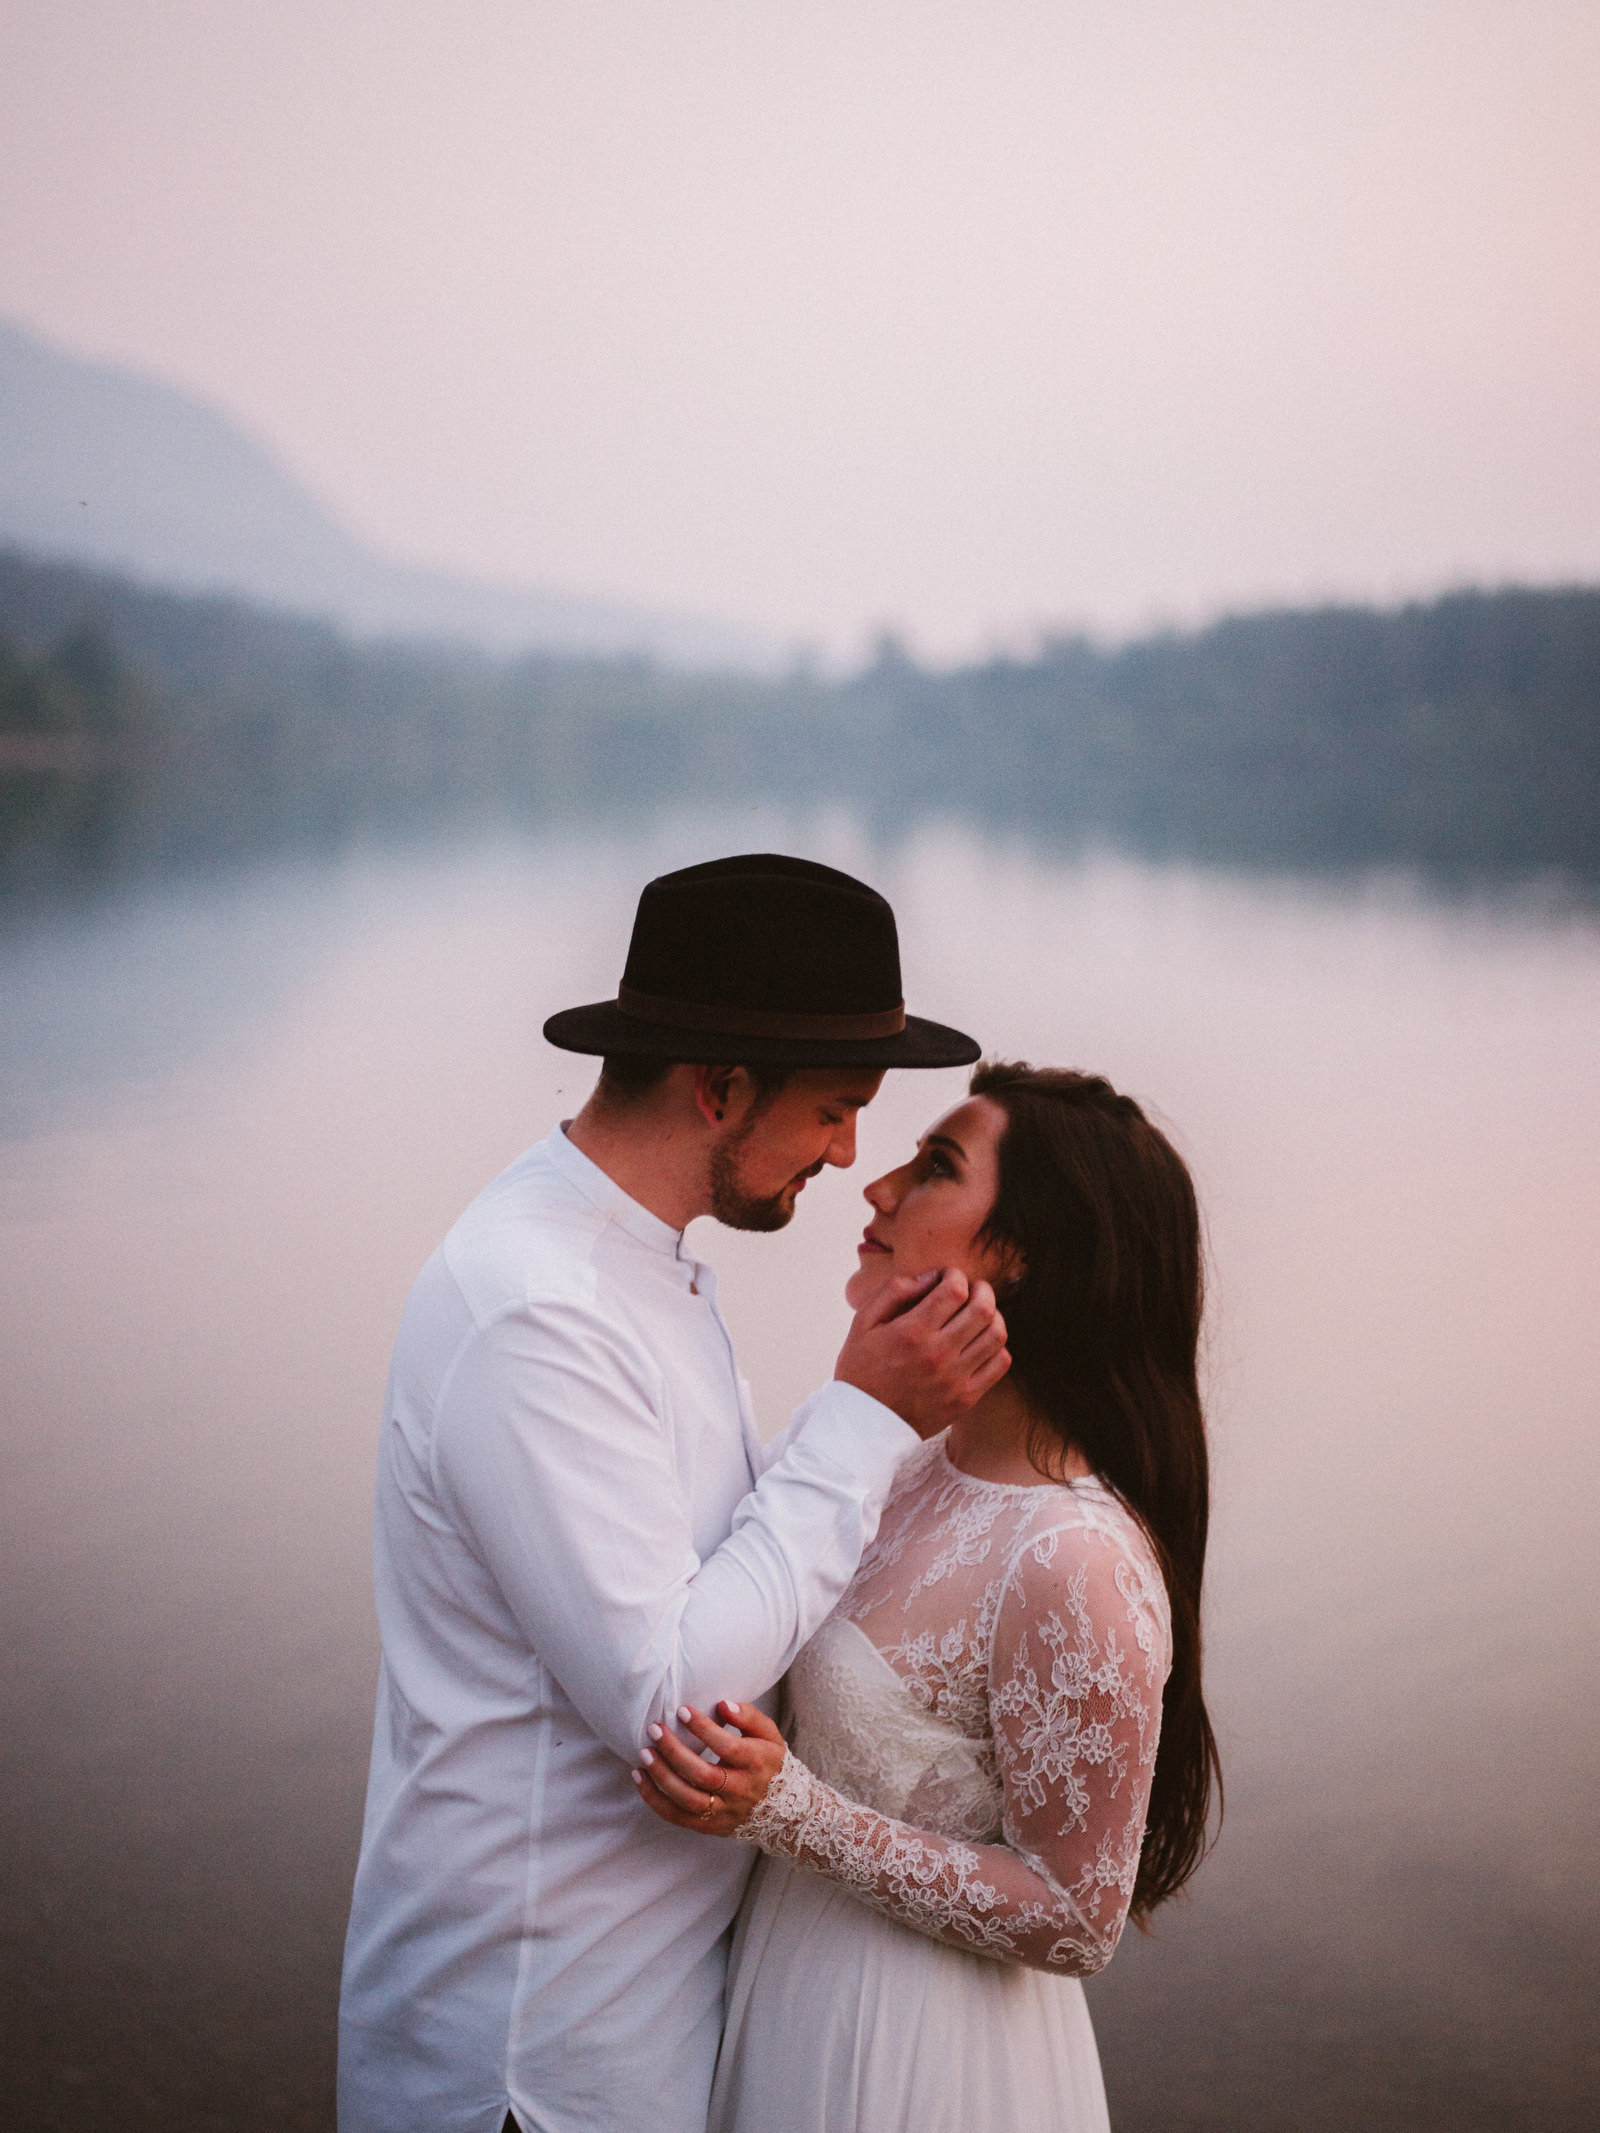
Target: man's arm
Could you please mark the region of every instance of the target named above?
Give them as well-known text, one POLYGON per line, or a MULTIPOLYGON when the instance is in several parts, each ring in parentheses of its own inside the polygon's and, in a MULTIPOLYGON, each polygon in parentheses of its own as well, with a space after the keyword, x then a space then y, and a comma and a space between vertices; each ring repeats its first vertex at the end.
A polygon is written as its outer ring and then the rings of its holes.
POLYGON ((975 1338, 976 1317, 929 1298, 922 1327, 846 1344, 858 1377, 900 1394, 918 1417, 916 1431, 858 1383, 837 1380, 812 1396, 802 1424, 738 1509, 728 1539, 703 1561, 693 1548, 691 1520, 655 1403, 652 1366, 605 1321, 572 1303, 511 1311, 473 1334, 450 1377, 436 1419, 433 1478, 441 1499, 489 1570, 524 1634, 599 1738, 631 1761, 651 1720, 666 1722, 681 1704, 752 1699, 773 1685, 836 1603, 874 1532, 895 1470, 941 1410, 949 1420, 994 1373, 991 1331, 975 1338))
POLYGON ((683 1702, 756 1697, 775 1682, 841 1595, 873 1531, 895 1469, 917 1440, 908 1425, 860 1390, 838 1383, 817 1394, 806 1424, 740 1507, 729 1539, 702 1563, 644 1360, 630 1354, 613 1330, 578 1307, 559 1305, 507 1314, 472 1337, 453 1374, 436 1419, 435 1487, 495 1580, 519 1627, 597 1735, 624 1759, 634 1757, 650 1720, 666 1720, 683 1702))

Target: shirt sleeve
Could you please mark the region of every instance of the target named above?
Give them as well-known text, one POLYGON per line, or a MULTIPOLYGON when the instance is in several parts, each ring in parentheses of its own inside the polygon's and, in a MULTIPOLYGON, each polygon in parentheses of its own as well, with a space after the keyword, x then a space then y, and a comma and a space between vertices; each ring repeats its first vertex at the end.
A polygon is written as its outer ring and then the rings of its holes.
POLYGON ((837 1882, 870 1907, 931 1938, 1011 1962, 1083 1978, 1105 1967, 1121 1936, 1137 1874, 1158 1738, 1167 1649, 1165 1594, 1151 1585, 1149 1572, 1112 1540, 1076 1534, 1046 1534, 1030 1545, 1000 1604, 991 1671, 990 1710, 1003 1793, 1002 1842, 973 1845, 897 1820, 850 1801, 789 1754, 762 1804, 738 1834, 837 1882))
POLYGON ((661 1415, 654 1366, 614 1326, 579 1304, 542 1304, 505 1313, 469 1337, 444 1391, 435 1420, 431 1468, 439 1502, 488 1569, 522 1633, 594 1732, 621 1757, 633 1759, 652 1719, 664 1723, 685 1701, 707 1709, 722 1697, 751 1701, 774 1685, 841 1596, 876 1525, 895 1470, 919 1440, 902 1419, 854 1387, 831 1383, 807 1402, 784 1447, 737 1510, 729 1538, 702 1561, 692 1542, 693 1524, 661 1415))

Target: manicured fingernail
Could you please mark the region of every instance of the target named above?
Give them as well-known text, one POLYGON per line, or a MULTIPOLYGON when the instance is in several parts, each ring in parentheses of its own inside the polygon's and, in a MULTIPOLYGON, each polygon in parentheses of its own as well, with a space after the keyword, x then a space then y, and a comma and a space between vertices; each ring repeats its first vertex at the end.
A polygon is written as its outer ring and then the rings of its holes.
POLYGON ((644 1766, 649 1766, 653 1765, 655 1758, 649 1750, 646 1749, 641 1752, 641 1761, 644 1766))
POLYGON ((642 1772, 636 1768, 630 1771, 630 1775, 636 1786, 642 1786, 644 1781, 642 1772))
POLYGON ((680 1721, 686 1722, 690 1721, 692 1714, 690 1707, 686 1705, 678 1708, 677 1716, 680 1721))
POLYGON ((647 1736, 654 1741, 660 1741, 663 1736, 663 1729, 659 1723, 651 1722, 647 1728, 647 1736))

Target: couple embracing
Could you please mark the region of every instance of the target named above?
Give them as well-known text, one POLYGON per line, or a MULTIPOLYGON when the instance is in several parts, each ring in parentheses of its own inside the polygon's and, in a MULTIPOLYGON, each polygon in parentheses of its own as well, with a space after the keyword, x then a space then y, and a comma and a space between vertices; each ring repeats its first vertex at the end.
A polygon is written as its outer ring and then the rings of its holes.
POLYGON ((1195 1376, 1201 1281, 1196 1201, 1182 1160, 1131 1100, 1086 1074, 988 1064, 901 1166, 866 1187, 871 1216, 846 1294, 856 1314, 832 1378, 763 1446, 706 1267, 682 1235, 698 1215, 759 1232, 785 1226, 808 1179, 854 1160, 856 1118, 889 1069, 971 1064, 972 1039, 904 1012, 894 914, 872 889, 824 866, 761 854, 685 869, 645 888, 617 1000, 552 1017, 549 1040, 604 1061, 591 1099, 480 1194, 421 1273, 406 1307, 386 1401, 374 1533, 383 1670, 341 2005, 340 2129, 358 2133, 1092 2133, 1107 2118, 1083 1987, 1120 1937, 1188 1879, 1202 1851, 1216 1758, 1200 1688, 1199 1603, 1207 1517, 1206 1452, 1195 1376))

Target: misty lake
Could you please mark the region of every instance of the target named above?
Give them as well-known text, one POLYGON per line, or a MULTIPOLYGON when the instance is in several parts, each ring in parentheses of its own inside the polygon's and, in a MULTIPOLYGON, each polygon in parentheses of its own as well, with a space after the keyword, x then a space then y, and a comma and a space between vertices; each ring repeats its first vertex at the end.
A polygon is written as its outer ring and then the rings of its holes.
MULTIPOLYGON (((1052 861, 936 823, 876 849, 846 822, 750 814, 365 857, 136 889, 94 907, 10 915, 0 951, 0 1311, 4 1312, 3 1733, 5 2124, 139 2133, 328 2128, 339 1949, 359 1824, 376 1660, 367 1513, 387 1352, 410 1277, 477 1186, 583 1099, 591 1069, 541 1042, 547 1012, 613 990, 642 880, 723 849, 799 849, 867 875, 897 904, 912 1005, 974 1030, 996 1053, 1101 1070, 1152 1106, 1192 1161, 1208 1217, 1212 1279, 1207 1370, 1217 1469, 1209 1671, 1229 1790, 1222 1841, 1191 1892, 1089 1986, 1117 2133, 1428 2129, 1586 2133, 1596 2124, 1597 1481, 1600 1477, 1600 915, 1552 895, 1444 895, 1404 881, 1320 882, 1145 865, 1110 854, 1052 861)), ((768 1427, 832 1367, 865 1184, 962 1085, 959 1073, 894 1076, 864 1120, 858 1171, 817 1180, 781 1237, 699 1231, 768 1427)))

